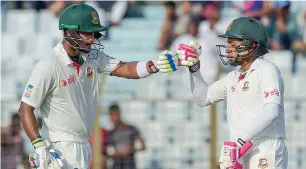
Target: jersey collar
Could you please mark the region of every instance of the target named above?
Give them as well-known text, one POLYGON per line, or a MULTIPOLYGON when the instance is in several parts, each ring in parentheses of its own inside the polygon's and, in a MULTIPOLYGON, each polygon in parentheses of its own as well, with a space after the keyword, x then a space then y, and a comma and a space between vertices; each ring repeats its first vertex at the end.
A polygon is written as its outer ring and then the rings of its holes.
POLYGON ((263 60, 262 58, 257 58, 252 64, 250 67, 250 70, 254 70, 257 69, 257 68, 263 60))
POLYGON ((244 79, 250 75, 253 71, 257 69, 257 68, 263 60, 262 58, 257 58, 251 65, 249 70, 245 72, 241 72, 243 71, 239 68, 237 71, 238 75, 239 73, 238 82, 244 79))
MULTIPOLYGON (((62 42, 58 43, 54 50, 58 53, 59 53, 61 57, 60 58, 64 63, 65 65, 69 66, 73 66, 73 62, 70 58, 68 54, 64 48, 62 42)), ((86 57, 82 56, 83 60, 86 61, 86 57)))
MULTIPOLYGON (((251 65, 249 70, 247 71, 253 71, 257 69, 257 68, 263 60, 262 58, 257 58, 251 65)), ((242 73, 242 71, 240 67, 238 70, 237 68, 237 72, 239 73, 242 73)))

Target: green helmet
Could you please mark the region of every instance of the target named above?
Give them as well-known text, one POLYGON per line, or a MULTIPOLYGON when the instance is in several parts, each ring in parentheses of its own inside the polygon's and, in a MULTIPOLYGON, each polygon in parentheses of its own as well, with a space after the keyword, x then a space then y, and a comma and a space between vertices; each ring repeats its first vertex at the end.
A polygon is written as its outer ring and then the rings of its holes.
POLYGON ((88 32, 94 32, 96 38, 100 38, 101 36, 100 32, 105 31, 107 28, 101 25, 99 16, 96 10, 92 7, 83 3, 79 3, 81 4, 74 4, 67 7, 61 14, 59 18, 59 28, 60 30, 67 29, 73 29, 77 31, 88 32))
POLYGON ((96 58, 99 56, 99 52, 104 49, 104 47, 99 40, 102 36, 101 32, 106 30, 107 28, 101 25, 99 16, 96 10, 92 7, 83 3, 75 4, 71 5, 64 9, 60 16, 59 21, 59 29, 63 30, 64 38, 68 44, 84 56, 92 58, 96 58), (87 46, 87 45, 84 39, 80 36, 80 32, 94 33, 95 41, 92 45, 90 50, 87 46), (97 51, 95 53, 90 51, 97 51), (69 34, 65 33, 68 32, 69 34))
MULTIPOLYGON (((238 59, 246 58, 250 56, 255 56, 257 57, 262 56, 267 53, 268 53, 268 38, 266 30, 264 26, 257 20, 253 18, 249 17, 241 17, 232 21, 229 25, 225 33, 218 36, 224 38, 235 38, 243 40, 241 44, 235 47, 238 53, 248 51, 248 50, 255 41, 256 48, 252 52, 242 55, 237 56, 237 60, 238 59)), ((219 55, 223 63, 225 63, 223 58, 228 56, 221 54, 220 48, 225 47, 227 46, 223 45, 217 45, 219 51, 219 55)))

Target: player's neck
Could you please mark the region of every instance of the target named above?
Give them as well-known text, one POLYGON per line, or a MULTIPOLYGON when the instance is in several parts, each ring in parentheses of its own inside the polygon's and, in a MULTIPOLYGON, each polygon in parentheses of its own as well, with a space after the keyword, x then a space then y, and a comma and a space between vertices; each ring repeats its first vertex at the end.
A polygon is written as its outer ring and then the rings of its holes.
POLYGON ((62 43, 65 50, 69 56, 70 57, 78 57, 79 55, 76 50, 69 45, 64 39, 62 42, 62 43))
POLYGON ((241 68, 239 68, 243 71, 241 72, 245 72, 249 70, 252 64, 256 59, 256 57, 250 56, 252 57, 248 58, 240 64, 241 68))

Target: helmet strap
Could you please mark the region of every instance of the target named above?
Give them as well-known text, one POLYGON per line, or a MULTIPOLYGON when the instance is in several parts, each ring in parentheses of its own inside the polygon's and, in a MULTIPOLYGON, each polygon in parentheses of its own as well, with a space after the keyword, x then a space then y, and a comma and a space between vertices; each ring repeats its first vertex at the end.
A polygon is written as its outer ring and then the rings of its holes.
POLYGON ((243 40, 240 44, 235 47, 235 48, 238 53, 247 52, 248 52, 248 51, 250 48, 252 44, 252 41, 248 40, 244 39, 246 40, 243 40))
POLYGON ((256 45, 256 47, 253 51, 249 52, 247 50, 242 52, 239 52, 237 58, 239 58, 243 59, 251 56, 254 55, 259 48, 259 45, 256 45))

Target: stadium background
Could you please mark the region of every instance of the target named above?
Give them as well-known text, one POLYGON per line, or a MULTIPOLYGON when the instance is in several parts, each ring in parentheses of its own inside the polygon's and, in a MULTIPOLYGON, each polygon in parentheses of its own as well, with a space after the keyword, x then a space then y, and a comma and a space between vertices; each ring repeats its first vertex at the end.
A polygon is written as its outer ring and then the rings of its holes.
MULTIPOLYGON (((148 78, 140 80, 132 80, 101 76, 101 97, 98 122, 100 126, 107 128, 111 127, 107 113, 107 106, 115 102, 122 106, 124 120, 136 125, 145 139, 147 150, 142 152, 136 154, 138 168, 143 169, 154 163, 159 163, 164 169, 196 169, 209 168, 211 163, 216 163, 222 142, 228 138, 226 119, 226 103, 222 102, 210 107, 201 108, 196 106, 191 100, 188 72, 184 70, 175 73, 154 75, 148 78)), ((52 48, 61 40, 61 33, 58 29, 58 19, 47 9, 38 10, 26 3, 19 5, 1 1, 1 127, 9 126, 10 122, 10 115, 18 110, 19 101, 32 68, 39 58, 51 54, 52 48)), ((285 111, 287 131, 287 142, 289 154, 289 169, 306 169, 306 92, 305 83, 306 61, 305 54, 297 52, 291 48, 284 50, 271 50, 265 58, 278 65, 283 75, 285 83, 285 111)), ((112 26, 106 34, 109 38, 103 41, 105 47, 104 51, 112 56, 125 61, 153 59, 160 51, 158 49, 162 26, 165 16, 165 8, 162 2, 143 2, 133 10, 131 16, 124 17, 118 26, 112 26), (133 11, 140 14, 139 16, 133 16, 133 11)), ((220 31, 225 31, 228 24, 232 19, 243 15, 232 4, 239 4, 228 1, 222 3, 220 25, 220 31)), ((300 13, 305 12, 305 2, 296 2, 291 2, 290 12, 294 14, 305 37, 305 21, 300 23, 300 13)), ((214 72, 209 76, 217 80, 231 70, 225 67, 217 60, 217 62, 212 61, 214 72)), ((206 40, 208 44, 201 44, 203 48, 214 48, 215 40, 206 40)), ((193 8, 197 8, 204 6, 205 2, 193 2, 193 8)), ((107 23, 103 19, 107 18, 107 15, 100 15, 101 23, 107 23)), ((180 3, 177 3, 177 13, 181 13, 180 3)), ((212 56, 218 59, 216 53, 212 52, 212 56)), ((205 34, 203 36, 201 40, 205 42, 205 34)), ((211 60, 206 59, 207 65, 211 60)))

